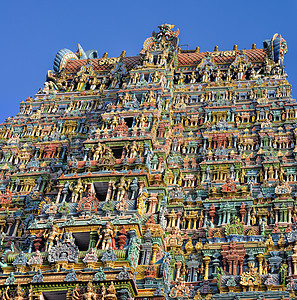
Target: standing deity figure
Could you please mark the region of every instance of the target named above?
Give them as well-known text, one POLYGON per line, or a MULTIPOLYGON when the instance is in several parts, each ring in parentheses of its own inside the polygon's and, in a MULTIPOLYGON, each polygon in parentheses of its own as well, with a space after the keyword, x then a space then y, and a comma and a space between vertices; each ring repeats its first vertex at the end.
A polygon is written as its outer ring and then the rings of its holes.
POLYGON ((229 82, 231 81, 232 77, 230 68, 229 68, 226 73, 226 81, 229 82))
POLYGON ((138 82, 140 78, 140 74, 139 73, 135 73, 131 75, 132 84, 134 84, 138 83, 138 82))
POLYGON ((93 90, 95 90, 98 84, 99 84, 99 79, 98 81, 97 77, 95 77, 89 81, 90 85, 90 89, 93 90))
POLYGON ((126 183, 124 177, 121 177, 120 181, 117 186, 117 196, 116 201, 120 201, 124 198, 125 194, 129 187, 130 183, 126 183))
POLYGON ((151 90, 150 89, 150 93, 149 91, 145 96, 145 102, 152 103, 156 101, 155 93, 151 90))
POLYGON ((77 83, 77 91, 81 91, 86 83, 87 83, 88 79, 88 78, 87 74, 83 73, 76 79, 77 83))
POLYGON ((119 116, 118 118, 115 114, 112 119, 110 121, 110 128, 113 129, 119 125, 119 116))
POLYGON ((208 82, 210 78, 210 73, 207 67, 202 73, 202 82, 208 82))
POLYGON ((159 63, 159 67, 160 67, 164 66, 167 67, 167 60, 168 54, 164 51, 160 54, 159 63))
POLYGON ((154 71, 156 72, 152 75, 152 79, 153 83, 158 83, 161 77, 158 71, 154 71))
POLYGON ((99 238, 96 247, 97 249, 101 240, 102 240, 102 244, 101 248, 102 250, 106 250, 110 248, 115 248, 115 240, 114 242, 115 233, 112 227, 110 222, 106 222, 106 227, 102 230, 101 234, 99 231, 98 234, 99 238))
POLYGON ((17 286, 14 299, 17 300, 22 300, 26 299, 24 297, 24 291, 22 287, 21 287, 19 283, 18 286, 17 286))
POLYGON ((87 286, 87 290, 85 294, 84 292, 82 299, 85 300, 95 300, 97 299, 97 295, 94 291, 93 284, 90 282, 88 282, 87 286))
POLYGON ((221 73, 220 69, 217 69, 215 76, 215 82, 220 82, 222 77, 222 73, 221 73))
POLYGON ((137 119, 137 123, 139 128, 141 128, 145 127, 146 117, 142 114, 138 116, 137 119))
POLYGON ((129 147, 129 156, 130 158, 134 158, 138 155, 139 147, 136 142, 137 141, 133 141, 131 145, 129 147))
POLYGON ((84 188, 81 178, 79 178, 76 185, 74 187, 72 182, 69 186, 69 189, 72 193, 72 198, 71 202, 75 203, 76 202, 80 200, 82 194, 86 189, 86 184, 84 188))
POLYGON ((196 82, 197 76, 196 76, 194 71, 192 71, 191 75, 188 75, 189 79, 190 79, 190 83, 193 84, 196 82))
POLYGON ((245 65, 241 62, 240 61, 238 66, 237 73, 237 78, 238 80, 242 80, 244 79, 245 65))
POLYGON ((131 98, 131 95, 130 94, 126 92, 126 93, 120 96, 120 98, 122 105, 124 105, 129 102, 130 102, 131 98))
POLYGON ((75 300, 80 300, 80 295, 79 290, 80 292, 79 286, 80 285, 76 284, 74 290, 72 292, 72 298, 70 299, 75 300))
POLYGON ((150 54, 147 50, 143 59, 143 66, 147 65, 148 64, 152 64, 153 62, 153 56, 154 55, 150 54))
POLYGON ((46 252, 49 252, 54 245, 56 243, 60 240, 63 234, 60 230, 56 224, 53 224, 52 228, 48 230, 48 231, 45 235, 46 241, 47 239, 46 246, 46 252))
POLYGON ((97 160, 102 157, 103 154, 105 149, 104 146, 105 145, 103 145, 99 142, 96 148, 96 149, 91 150, 95 153, 93 155, 93 160, 97 160))
POLYGON ((178 85, 184 84, 184 80, 186 76, 182 73, 180 73, 178 77, 178 85))

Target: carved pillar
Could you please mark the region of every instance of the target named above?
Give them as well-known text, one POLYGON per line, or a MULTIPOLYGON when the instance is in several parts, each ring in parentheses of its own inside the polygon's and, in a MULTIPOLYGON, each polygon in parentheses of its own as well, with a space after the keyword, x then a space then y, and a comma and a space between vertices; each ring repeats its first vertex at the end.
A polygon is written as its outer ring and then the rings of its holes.
POLYGON ((56 199, 56 203, 60 203, 59 202, 61 196, 61 193, 63 189, 64 185, 62 184, 61 184, 57 186, 58 190, 57 198, 56 199))
POLYGON ((243 262, 245 261, 241 260, 239 262, 239 275, 242 275, 243 271, 243 262))
POLYGON ((229 273, 232 274, 233 273, 232 270, 233 272, 232 267, 232 261, 228 261, 229 273))
POLYGON ((222 212, 220 211, 218 211, 219 220, 218 221, 218 226, 220 226, 222 222, 222 212))
POLYGON ((224 209, 222 213, 223 215, 223 217, 222 224, 226 224, 226 212, 224 209))
MULTIPOLYGON (((203 225, 203 227, 206 227, 206 225, 208 221, 207 218, 208 220, 208 215, 206 211, 203 225)), ((197 227, 193 228, 193 229, 197 229, 195 228, 197 227)), ((195 222, 195 221, 194 220, 194 222, 195 222)))
POLYGON ((205 267, 204 280, 208 280, 209 272, 209 264, 211 260, 210 257, 207 256, 203 258, 203 261, 205 265, 205 267))
POLYGON ((19 217, 16 217, 16 222, 14 230, 12 236, 16 236, 17 230, 21 220, 21 217, 17 216, 19 217))
POLYGON ((251 207, 248 207, 247 210, 247 226, 250 226, 250 220, 251 214, 250 216, 251 211, 251 207))
POLYGON ((273 209, 275 210, 275 223, 276 225, 279 221, 278 220, 278 208, 273 209))
POLYGON ((292 207, 288 207, 288 223, 291 223, 292 221, 292 213, 291 215, 292 212, 293 207, 292 209, 292 207))
POLYGON ((155 263, 156 261, 156 256, 159 249, 159 248, 158 244, 154 244, 152 248, 153 253, 152 256, 152 262, 155 263))
POLYGON ((230 222, 230 211, 228 211, 226 212, 227 218, 226 223, 229 224, 230 222))
MULTIPOLYGON (((266 166, 264 169, 265 174, 264 172, 265 181, 266 180, 267 180, 268 173, 266 172, 268 172, 268 168, 266 166)), ((261 145, 260 147, 262 147, 261 145)), ((262 140, 261 141, 262 143, 262 140)))
POLYGON ((264 258, 263 253, 262 255, 261 253, 257 255, 258 263, 259 261, 259 266, 258 270, 260 275, 264 274, 263 273, 263 262, 264 258))
POLYGON ((233 275, 236 276, 237 274, 237 268, 238 262, 239 261, 235 260, 233 262, 233 275))
POLYGON ((197 229, 197 224, 198 218, 196 215, 193 219, 193 229, 197 229))
POLYGON ((287 223, 288 221, 288 217, 287 219, 288 215, 288 210, 286 209, 284 209, 283 214, 283 222, 287 223))
POLYGON ((176 214, 174 214, 173 218, 172 216, 172 220, 171 223, 172 221, 172 226, 170 227, 175 227, 176 225, 175 226, 177 218, 176 214))
POLYGON ((292 257, 290 256, 287 257, 288 267, 288 275, 291 276, 292 276, 292 257))
POLYGON ((175 280, 179 278, 180 276, 180 272, 182 264, 182 262, 181 261, 177 261, 176 264, 176 276, 175 280))
POLYGON ((293 267, 293 271, 294 275, 297 275, 297 255, 295 250, 296 246, 295 244, 294 250, 295 252, 292 256, 293 267))
POLYGON ((177 222, 176 227, 180 229, 180 222, 182 214, 183 213, 179 211, 179 212, 176 213, 177 217, 177 222))
POLYGON ((189 216, 185 219, 188 221, 187 228, 187 230, 189 230, 191 225, 192 218, 189 216))

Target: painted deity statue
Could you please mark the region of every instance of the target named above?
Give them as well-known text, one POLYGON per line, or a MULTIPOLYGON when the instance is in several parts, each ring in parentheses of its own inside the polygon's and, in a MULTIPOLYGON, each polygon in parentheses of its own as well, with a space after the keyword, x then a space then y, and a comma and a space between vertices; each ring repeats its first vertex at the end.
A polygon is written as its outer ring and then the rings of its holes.
POLYGON ((101 240, 102 240, 102 247, 101 245, 102 250, 106 250, 110 248, 115 248, 114 241, 115 233, 111 226, 110 222, 107 222, 106 227, 102 230, 101 234, 100 232, 98 232, 99 238, 96 247, 97 249, 101 240))
POLYGON ((126 183, 125 178, 123 177, 121 177, 120 181, 117 186, 117 196, 116 201, 121 201, 125 195, 125 194, 129 187, 129 183, 126 183))
POLYGON ((76 185, 74 186, 72 182, 69 186, 69 188, 72 193, 72 197, 71 202, 73 202, 74 203, 79 201, 83 192, 86 190, 86 186, 83 185, 81 178, 79 178, 76 185))

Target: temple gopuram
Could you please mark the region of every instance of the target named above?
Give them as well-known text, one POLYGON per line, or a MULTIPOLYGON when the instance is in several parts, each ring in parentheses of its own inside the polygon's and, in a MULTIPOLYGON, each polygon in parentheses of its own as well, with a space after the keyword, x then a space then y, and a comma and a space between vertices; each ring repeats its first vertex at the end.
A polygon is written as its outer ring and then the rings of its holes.
POLYGON ((96 50, 85 51, 79 44, 76 53, 64 48, 55 56, 53 69, 47 72, 46 81, 36 94, 21 102, 19 114, 0 123, 0 268, 0 298, 20 300, 172 300, 291 300, 296 298, 297 280, 297 103, 292 97, 283 62, 287 49, 286 41, 278 33, 263 42, 263 48, 258 49, 254 43, 251 49, 238 50, 236 44, 231 51, 219 51, 217 45, 213 52, 200 52, 198 47, 193 50, 182 50, 178 43, 179 32, 173 25, 165 24, 144 41, 140 54, 127 58, 125 50, 117 57, 109 57, 107 52, 100 59, 96 50))

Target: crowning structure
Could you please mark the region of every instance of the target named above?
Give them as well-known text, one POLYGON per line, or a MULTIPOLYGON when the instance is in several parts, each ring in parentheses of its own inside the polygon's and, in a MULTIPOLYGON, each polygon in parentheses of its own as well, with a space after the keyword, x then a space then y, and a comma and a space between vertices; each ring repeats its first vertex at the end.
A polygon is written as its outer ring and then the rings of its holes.
POLYGON ((164 24, 145 41, 140 54, 134 57, 125 57, 125 51, 118 57, 109 58, 106 52, 100 59, 95 50, 85 51, 80 45, 76 54, 65 48, 58 52, 54 62, 54 71, 49 71, 44 86, 34 97, 22 102, 19 115, 0 124, 1 159, 0 190, 1 262, 0 287, 2 299, 76 299, 109 299, 206 299, 221 300, 246 299, 295 299, 297 271, 297 208, 296 201, 297 105, 291 96, 291 89, 282 63, 287 49, 285 40, 279 35, 264 41, 264 49, 237 50, 236 44, 232 51, 219 51, 217 46, 213 52, 200 53, 199 49, 183 51, 178 47, 178 31, 174 31, 172 25, 164 24))

